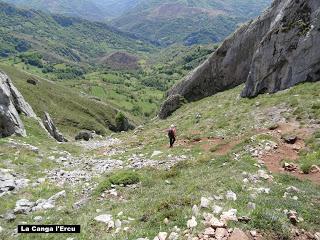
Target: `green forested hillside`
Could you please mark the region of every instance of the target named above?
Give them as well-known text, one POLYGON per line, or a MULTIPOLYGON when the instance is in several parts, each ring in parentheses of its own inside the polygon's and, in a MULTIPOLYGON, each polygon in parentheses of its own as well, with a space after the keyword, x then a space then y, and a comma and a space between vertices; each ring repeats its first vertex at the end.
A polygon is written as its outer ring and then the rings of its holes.
POLYGON ((92 62, 97 58, 116 50, 120 50, 139 52, 145 52, 150 51, 153 47, 137 38, 133 35, 123 33, 103 23, 96 23, 76 18, 65 17, 60 15, 50 15, 34 10, 25 10, 19 9, 7 4, 0 2, 0 56, 3 57, 22 52, 34 50, 43 55, 48 59, 55 59, 73 62, 92 62))

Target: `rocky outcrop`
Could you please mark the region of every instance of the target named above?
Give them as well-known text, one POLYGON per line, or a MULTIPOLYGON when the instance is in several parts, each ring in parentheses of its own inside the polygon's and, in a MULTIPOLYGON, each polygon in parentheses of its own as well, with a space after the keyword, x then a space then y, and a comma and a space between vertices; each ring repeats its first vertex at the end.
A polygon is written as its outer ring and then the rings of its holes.
POLYGON ((166 106, 171 106, 170 101, 174 101, 178 98, 172 98, 172 96, 179 95, 189 101, 195 101, 234 87, 246 82, 246 86, 242 94, 243 97, 251 97, 263 92, 275 92, 292 86, 300 82, 309 81, 318 81, 320 72, 320 55, 318 46, 320 42, 319 11, 320 2, 316 0, 275 0, 270 8, 254 21, 249 22, 238 29, 233 35, 226 39, 213 55, 191 73, 184 79, 167 92, 168 100, 162 107, 160 111, 159 118, 166 118, 169 112, 166 106))
POLYGON ((43 120, 43 125, 44 123, 45 128, 51 136, 59 142, 66 142, 68 141, 60 132, 55 125, 49 114, 50 113, 45 112, 43 120))
POLYGON ((27 116, 27 117, 31 117, 36 118, 36 115, 29 104, 25 101, 23 97, 17 89, 15 88, 10 79, 4 72, 0 72, 0 137, 6 137, 15 134, 22 136, 26 136, 26 132, 23 124, 18 114, 23 114, 27 116))
POLYGON ((182 106, 186 101, 181 95, 171 95, 173 96, 169 96, 169 98, 162 104, 161 109, 158 115, 160 119, 163 119, 169 116, 176 110, 182 106))
POLYGON ((289 88, 299 83, 306 82, 320 81, 320 0, 311 0, 295 1, 291 1, 283 1, 284 3, 276 18, 275 18, 269 31, 264 37, 253 57, 249 75, 247 81, 246 86, 242 93, 242 97, 253 97, 265 92, 272 93, 289 88))

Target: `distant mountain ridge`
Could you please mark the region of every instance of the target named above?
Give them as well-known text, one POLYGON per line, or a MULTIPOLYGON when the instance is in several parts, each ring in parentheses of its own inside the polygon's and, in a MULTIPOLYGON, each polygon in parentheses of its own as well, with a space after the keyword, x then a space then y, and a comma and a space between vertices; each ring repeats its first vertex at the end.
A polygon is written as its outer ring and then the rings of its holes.
POLYGON ((44 11, 49 12, 55 14, 60 14, 74 17, 78 17, 93 21, 103 21, 120 16, 125 11, 136 5, 137 0, 2 0, 5 2, 14 4, 20 7, 30 8, 44 11))
POLYGON ((145 38, 164 46, 170 45, 176 43, 182 43, 186 45, 201 44, 205 44, 215 42, 220 42, 232 32, 236 29, 237 25, 257 16, 261 13, 262 10, 269 6, 272 0, 165 0, 48 0, 2 0, 22 7, 38 9, 54 13, 83 18, 93 21, 111 21, 112 25, 124 31, 134 33, 140 37, 145 38))
POLYGON ((112 24, 119 29, 137 34, 139 36, 144 36, 163 45, 170 45, 178 42, 186 45, 203 44, 222 41, 226 37, 236 28, 238 24, 246 21, 259 15, 271 2, 271 0, 259 0, 255 1, 249 0, 240 0, 242 1, 230 0, 223 1, 217 0, 203 0, 197 1, 175 0, 151 0, 153 1, 140 0, 136 7, 130 10, 124 15, 112 20, 112 24))

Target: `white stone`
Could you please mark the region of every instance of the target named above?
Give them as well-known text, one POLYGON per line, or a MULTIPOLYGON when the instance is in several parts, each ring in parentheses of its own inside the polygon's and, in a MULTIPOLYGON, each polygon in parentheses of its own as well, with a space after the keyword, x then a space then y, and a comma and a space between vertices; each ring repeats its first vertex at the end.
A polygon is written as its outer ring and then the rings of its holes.
POLYGON ((37 181, 39 183, 44 183, 46 180, 46 178, 38 178, 37 181))
POLYGON ((55 201, 59 199, 60 198, 64 197, 65 199, 66 195, 66 191, 64 190, 62 191, 61 191, 52 196, 47 200, 51 201, 55 201))
POLYGON ((214 205, 212 209, 214 214, 220 214, 222 212, 223 208, 217 205, 214 205))
POLYGON ((201 202, 200 207, 203 208, 208 208, 210 204, 210 200, 208 198, 202 197, 201 198, 201 202))
POLYGON ((214 228, 221 228, 225 227, 225 223, 221 221, 214 217, 212 217, 209 221, 208 223, 210 223, 205 225, 209 225, 214 228))
POLYGON ((192 212, 194 216, 198 216, 199 214, 199 207, 198 209, 197 205, 194 205, 192 208, 192 212))
POLYGON ((36 216, 35 218, 34 216, 34 221, 39 222, 40 222, 44 219, 43 218, 42 216, 36 216))
POLYGON ((179 238, 179 234, 175 232, 173 232, 169 235, 168 240, 178 240, 179 238))
POLYGON ((259 178, 266 180, 267 180, 271 177, 264 171, 266 170, 258 170, 258 174, 259 178))
POLYGON ((152 155, 150 156, 153 157, 163 154, 162 153, 161 151, 154 151, 152 155))
POLYGON ((187 221, 187 227, 190 228, 195 228, 197 226, 197 222, 195 217, 193 215, 191 219, 187 221))
POLYGON ((203 234, 209 236, 210 237, 214 237, 215 235, 215 230, 213 228, 209 227, 210 228, 206 228, 203 234))
POLYGON ((237 201, 235 200, 237 200, 237 196, 236 193, 232 192, 233 191, 228 191, 226 195, 227 200, 237 201))
POLYGON ((166 232, 160 232, 158 235, 158 239, 161 240, 166 240, 166 239, 168 235, 168 233, 166 232))
POLYGON ((286 191, 290 193, 298 193, 301 191, 299 189, 293 186, 289 186, 291 187, 286 188, 286 191))
POLYGON ((1 234, 4 230, 0 225, 0 232, 1 234))
POLYGON ((249 209, 254 210, 256 208, 256 204, 255 203, 249 202, 247 206, 249 209))
POLYGON ((257 235, 257 231, 253 230, 251 231, 250 232, 250 233, 252 237, 256 237, 257 235))
POLYGON ((243 181, 243 183, 248 184, 246 183, 250 183, 249 182, 248 178, 244 178, 243 181))
MULTIPOLYGON (((102 214, 104 215, 100 215, 94 218, 96 221, 104 223, 109 226, 110 225, 112 225, 112 215, 108 214, 102 214)), ((114 226, 114 223, 113 224, 114 226)))
POLYGON ((320 232, 316 232, 314 236, 316 240, 320 240, 320 232))
POLYGON ((220 215, 220 220, 225 222, 232 221, 236 221, 238 220, 236 214, 237 214, 237 210, 235 209, 230 209, 229 211, 223 212, 221 216, 220 215))
POLYGON ((182 230, 176 226, 173 226, 175 227, 171 230, 174 232, 180 233, 179 232, 182 230))
POLYGON ((215 234, 215 238, 218 240, 220 240, 224 238, 225 235, 226 237, 227 232, 225 228, 217 228, 215 234))
POLYGON ((114 224, 115 226, 115 228, 121 228, 122 223, 121 222, 119 219, 117 219, 114 224))

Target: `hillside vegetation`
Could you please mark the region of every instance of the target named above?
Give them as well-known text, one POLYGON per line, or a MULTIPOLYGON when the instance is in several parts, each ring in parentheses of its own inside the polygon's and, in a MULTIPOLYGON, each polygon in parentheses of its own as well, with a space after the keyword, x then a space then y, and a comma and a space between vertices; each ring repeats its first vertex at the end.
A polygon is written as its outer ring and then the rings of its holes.
POLYGON ((95 59, 103 56, 116 50, 124 50, 130 52, 147 52, 152 50, 154 47, 140 40, 133 35, 127 34, 113 28, 103 23, 96 23, 76 18, 67 17, 60 15, 49 15, 39 11, 19 9, 0 1, 0 16, 2 20, 0 24, 0 57, 6 57, 15 54, 33 50, 45 57, 47 61, 79 63, 79 62, 90 63, 95 62, 95 59))
POLYGON ((82 96, 77 92, 53 82, 40 78, 18 70, 8 65, 0 64, 0 69, 6 73, 11 78, 15 85, 30 104, 38 117, 43 118, 44 112, 48 112, 53 118, 56 124, 61 131, 68 136, 73 139, 76 133, 84 129, 97 131, 96 132, 103 135, 112 132, 108 129, 116 126, 115 118, 118 111, 116 108, 107 103, 99 102, 86 96, 82 96), (30 79, 36 81, 38 85, 32 85, 26 81, 30 79))

